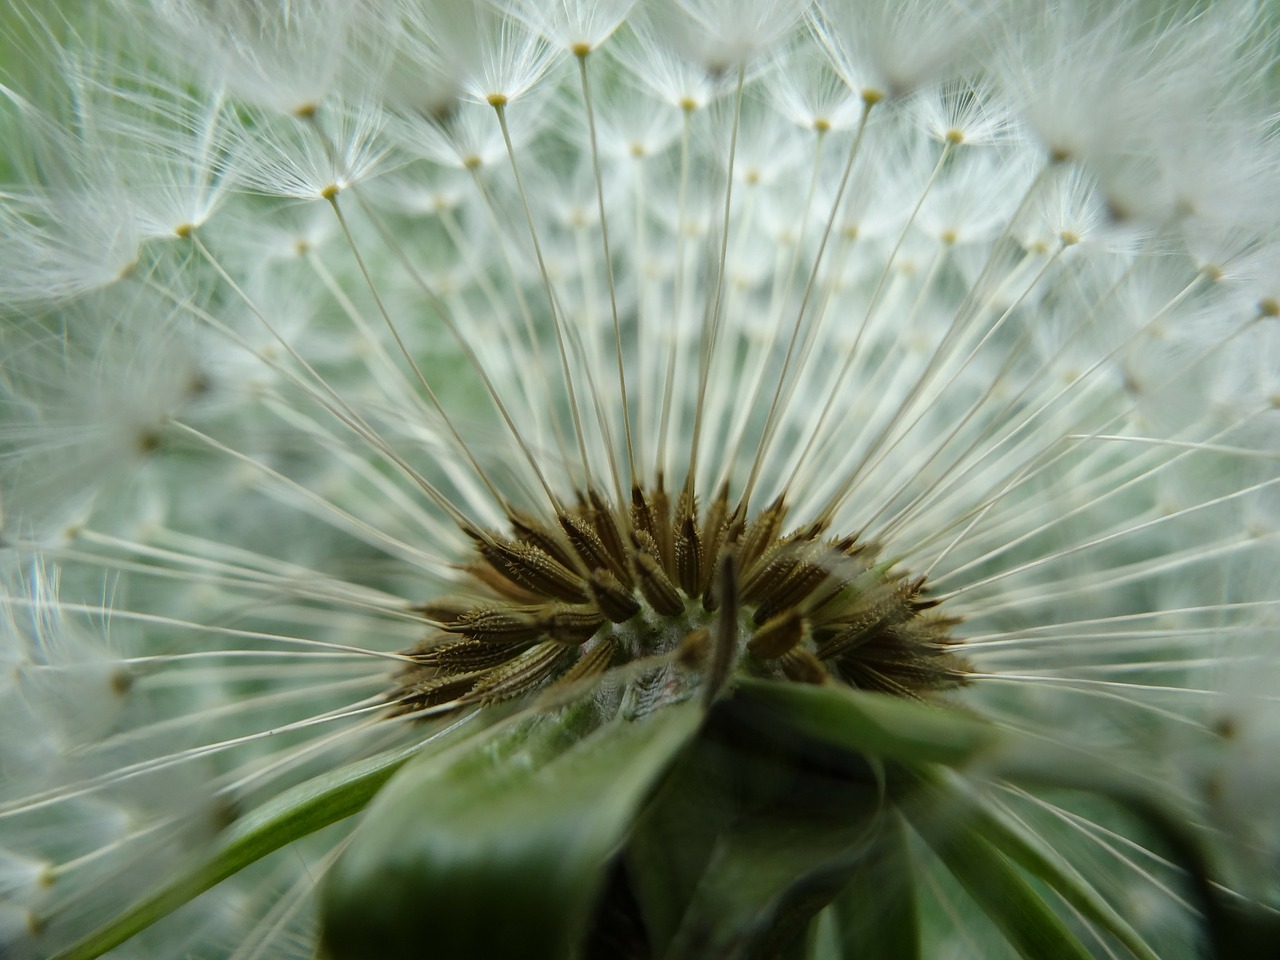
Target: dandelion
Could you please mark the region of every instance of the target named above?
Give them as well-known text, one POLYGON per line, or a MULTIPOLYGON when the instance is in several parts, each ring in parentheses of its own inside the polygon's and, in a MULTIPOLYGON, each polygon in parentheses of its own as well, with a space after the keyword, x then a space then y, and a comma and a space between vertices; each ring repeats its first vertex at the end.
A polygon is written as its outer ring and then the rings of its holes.
POLYGON ((1279 225, 1272 27, 1249 3, 1176 11, 1135 3, 464 0, 377 3, 125 1, 66 13, 20 4, 7 8, 0 201, 2 608, 0 615, 0 954, 17 958, 127 956, 1125 957, 1264 956, 1277 931, 1277 580, 1279 225))

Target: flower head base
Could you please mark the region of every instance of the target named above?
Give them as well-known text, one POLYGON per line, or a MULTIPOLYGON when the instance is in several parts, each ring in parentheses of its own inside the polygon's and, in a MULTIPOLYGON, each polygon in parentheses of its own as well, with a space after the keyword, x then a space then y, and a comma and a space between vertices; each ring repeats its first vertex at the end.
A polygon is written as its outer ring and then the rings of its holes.
POLYGON ((924 577, 911 579, 877 563, 879 548, 850 537, 833 541, 813 527, 782 534, 786 506, 779 501, 744 523, 723 492, 700 515, 695 500, 682 494, 673 511, 666 491, 635 488, 625 515, 592 492, 579 498, 579 506, 557 516, 555 528, 526 517, 513 518, 514 537, 474 531, 478 559, 467 567, 475 594, 424 603, 422 610, 441 630, 409 653, 421 665, 407 669, 391 698, 400 710, 451 709, 515 698, 551 683, 544 696, 579 695, 619 665, 648 666, 622 695, 629 714, 683 700, 701 688, 705 699, 714 700, 736 667, 757 675, 817 684, 836 678, 854 687, 913 697, 958 685, 966 673, 963 661, 950 652, 952 620, 922 613, 936 604, 922 596, 924 577))

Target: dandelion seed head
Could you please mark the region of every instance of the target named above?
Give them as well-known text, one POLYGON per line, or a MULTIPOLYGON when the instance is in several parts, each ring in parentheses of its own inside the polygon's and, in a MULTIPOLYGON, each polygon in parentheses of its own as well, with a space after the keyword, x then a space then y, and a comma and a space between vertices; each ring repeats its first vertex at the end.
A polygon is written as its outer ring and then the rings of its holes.
MULTIPOLYGON (((617 732, 698 709, 705 745, 754 695, 876 697, 960 728, 973 721, 1005 746, 958 763, 918 762, 945 794, 985 818, 984 845, 1029 838, 1052 871, 1043 912, 1105 955, 1191 956, 1204 942, 1190 866, 1122 798, 1156 797, 1210 854, 1207 876, 1237 902, 1275 906, 1273 784, 1278 437, 1274 132, 1266 25, 1254 8, 1149 13, 1133 4, 703 2, 401 2, 374 10, 322 0, 217 4, 169 1, 108 7, 62 23, 24 9, 15 29, 39 40, 1 76, 5 131, 16 131, 0 188, 0 506, 0 765, 0 952, 34 959, 87 938, 122 955, 311 956, 324 923, 315 893, 366 840, 352 784, 392 754, 543 761, 491 739, 512 719, 617 732), (244 869, 135 939, 118 944, 134 903, 258 834, 318 791, 352 809, 244 869), (1102 782, 1098 797, 1044 787, 1102 782)), ((890 791, 900 756, 876 757, 877 804, 858 840, 911 828, 890 873, 919 896, 923 955, 991 955, 1010 946, 1009 918, 947 853, 925 795, 890 791)), ((600 923, 647 894, 619 871, 597 889, 600 923)), ((609 855, 617 865, 646 834, 638 826, 609 855)))
POLYGON ((835 0, 813 4, 807 11, 808 23, 815 40, 848 87, 860 96, 877 98, 909 94, 928 81, 944 78, 955 61, 964 56, 981 57, 987 31, 1015 12, 1011 4, 994 4, 858 2, 835 0))
POLYGON ((216 3, 203 0, 156 0, 154 29, 162 29, 192 57, 191 62, 211 72, 215 86, 228 86, 243 100, 284 115, 305 116, 313 112, 334 90, 348 53, 353 31, 362 15, 358 7, 334 0, 306 0, 279 5, 260 3, 216 3))
POLYGON ((584 57, 597 48, 619 28, 635 4, 635 0, 560 0, 549 5, 526 0, 512 0, 504 5, 512 14, 528 23, 531 27, 575 56, 584 57))

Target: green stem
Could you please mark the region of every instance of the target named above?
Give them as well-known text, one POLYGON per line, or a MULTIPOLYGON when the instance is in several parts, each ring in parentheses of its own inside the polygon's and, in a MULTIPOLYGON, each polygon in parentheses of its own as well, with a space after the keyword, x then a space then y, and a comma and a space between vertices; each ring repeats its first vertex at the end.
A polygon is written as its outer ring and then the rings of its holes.
POLYGON ((283 846, 360 811, 400 766, 423 748, 420 740, 408 746, 400 746, 293 787, 235 823, 211 856, 54 956, 50 960, 92 960, 132 937, 213 886, 283 846))

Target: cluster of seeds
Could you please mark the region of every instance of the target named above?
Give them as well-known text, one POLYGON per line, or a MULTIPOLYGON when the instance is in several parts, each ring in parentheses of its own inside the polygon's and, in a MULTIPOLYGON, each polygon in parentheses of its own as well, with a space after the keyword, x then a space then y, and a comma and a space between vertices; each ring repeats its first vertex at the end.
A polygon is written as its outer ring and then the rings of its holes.
POLYGON ((781 499, 748 520, 722 490, 704 510, 687 490, 673 499, 659 483, 653 490, 634 486, 628 511, 619 510, 594 490, 579 496, 576 506, 560 510, 551 524, 513 511, 510 534, 471 530, 477 554, 468 566, 468 594, 434 600, 418 608, 435 629, 408 654, 416 663, 403 672, 390 696, 399 713, 491 703, 523 695, 549 684, 576 691, 623 665, 650 665, 654 671, 677 669, 712 699, 734 669, 805 683, 844 682, 854 687, 914 698, 962 683, 968 670, 948 630, 958 621, 929 611, 939 603, 924 596, 924 580, 877 561, 880 545, 850 536, 833 540, 818 523, 783 533, 787 507, 781 499))

